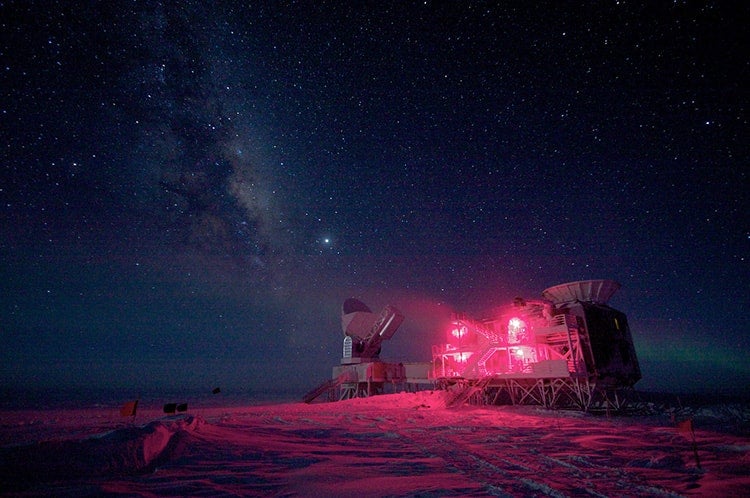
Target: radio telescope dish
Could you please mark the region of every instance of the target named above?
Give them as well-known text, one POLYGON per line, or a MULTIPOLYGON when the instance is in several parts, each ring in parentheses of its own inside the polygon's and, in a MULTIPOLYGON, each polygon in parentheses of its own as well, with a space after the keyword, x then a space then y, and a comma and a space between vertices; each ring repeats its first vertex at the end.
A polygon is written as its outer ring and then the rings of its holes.
POLYGON ((590 302, 600 304, 606 304, 611 297, 619 290, 620 284, 612 280, 587 280, 567 283, 554 286, 547 289, 542 292, 542 296, 556 304, 572 302, 590 302))

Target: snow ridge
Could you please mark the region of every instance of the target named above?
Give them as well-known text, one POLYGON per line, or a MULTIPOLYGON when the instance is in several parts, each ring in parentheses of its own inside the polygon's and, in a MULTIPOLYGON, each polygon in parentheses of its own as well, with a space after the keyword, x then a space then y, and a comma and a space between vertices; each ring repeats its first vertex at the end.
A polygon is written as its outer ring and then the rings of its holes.
POLYGON ((159 463, 173 456, 179 449, 186 434, 196 431, 203 421, 197 417, 189 417, 158 420, 142 426, 127 427, 80 439, 51 440, 0 448, 0 482, 3 489, 11 489, 27 483, 109 475, 131 475, 150 471, 159 463))

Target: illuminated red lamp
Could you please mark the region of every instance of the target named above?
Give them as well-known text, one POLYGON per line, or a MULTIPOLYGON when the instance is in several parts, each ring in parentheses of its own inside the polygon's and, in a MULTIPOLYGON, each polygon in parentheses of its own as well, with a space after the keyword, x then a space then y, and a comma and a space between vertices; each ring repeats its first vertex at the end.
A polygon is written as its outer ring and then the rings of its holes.
POLYGON ((508 344, 515 344, 523 342, 527 339, 526 336, 526 323, 518 317, 514 317, 509 320, 508 325, 508 344))
POLYGON ((472 356, 472 352, 461 352, 453 355, 453 357, 456 362, 463 363, 467 362, 468 359, 472 356))
POLYGON ((468 328, 464 325, 460 324, 454 324, 456 325, 451 331, 451 335, 456 338, 461 338, 465 336, 468 332, 468 328))

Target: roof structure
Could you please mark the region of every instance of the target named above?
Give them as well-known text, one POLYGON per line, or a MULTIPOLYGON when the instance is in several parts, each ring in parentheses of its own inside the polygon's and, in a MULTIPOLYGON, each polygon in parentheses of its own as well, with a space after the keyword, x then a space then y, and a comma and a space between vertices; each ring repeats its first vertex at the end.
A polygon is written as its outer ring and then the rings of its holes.
POLYGON ((620 284, 612 280, 587 280, 561 284, 546 289, 542 292, 542 296, 556 304, 572 302, 578 301, 583 302, 590 302, 598 304, 607 304, 608 300, 619 290, 620 284))

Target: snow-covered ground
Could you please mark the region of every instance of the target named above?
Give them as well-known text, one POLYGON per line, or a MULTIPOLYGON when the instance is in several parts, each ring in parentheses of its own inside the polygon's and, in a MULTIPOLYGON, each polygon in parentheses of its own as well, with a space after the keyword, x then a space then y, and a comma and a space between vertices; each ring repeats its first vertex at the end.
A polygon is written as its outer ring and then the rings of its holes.
POLYGON ((750 496, 750 437, 723 422, 721 431, 700 426, 711 415, 727 418, 719 412, 694 413, 699 468, 689 433, 680 432, 668 415, 608 418, 575 412, 551 411, 533 407, 473 407, 445 408, 444 392, 425 391, 310 405, 300 403, 223 407, 193 407, 185 414, 166 416, 155 406, 140 409, 134 421, 119 415, 117 408, 0 410, 0 494, 44 496, 129 495, 282 496, 750 496))

